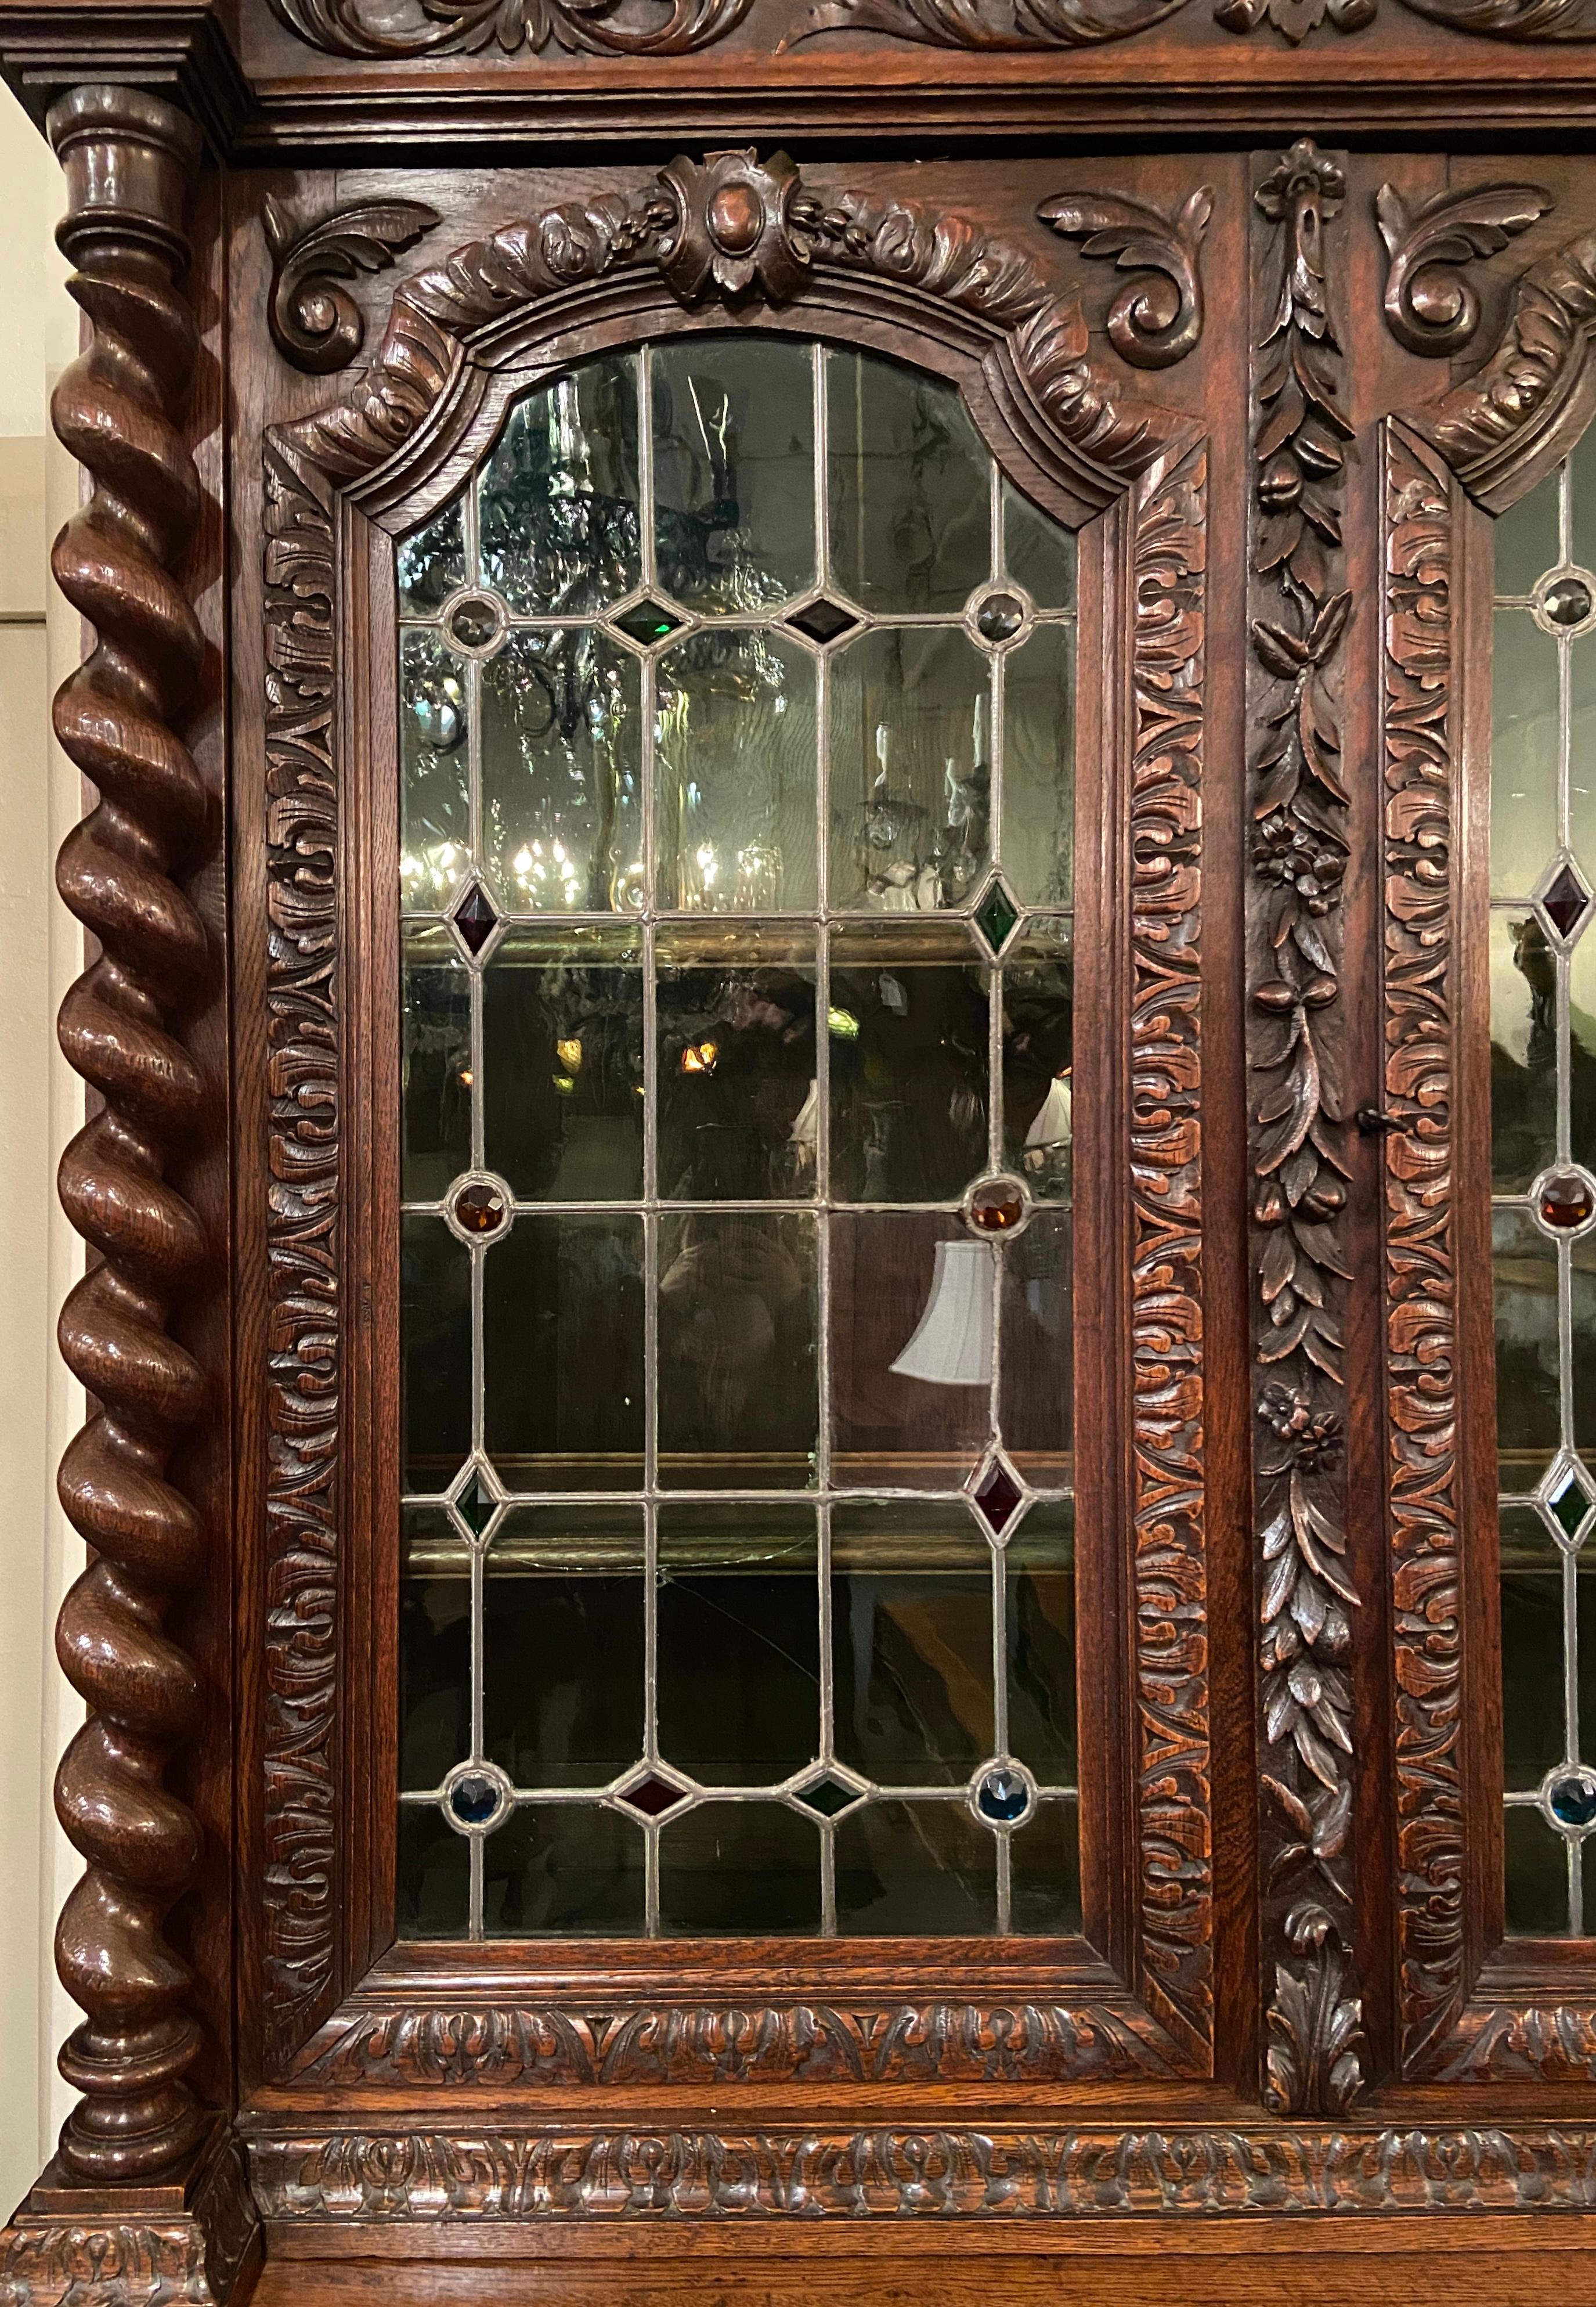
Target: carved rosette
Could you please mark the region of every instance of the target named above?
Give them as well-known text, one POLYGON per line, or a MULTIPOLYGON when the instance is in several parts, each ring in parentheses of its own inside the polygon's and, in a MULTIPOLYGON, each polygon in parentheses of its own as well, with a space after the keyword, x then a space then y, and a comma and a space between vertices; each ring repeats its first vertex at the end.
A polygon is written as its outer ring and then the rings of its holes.
MULTIPOLYGON (((266 1763, 268 2058, 387 2062, 395 2041, 434 2042, 454 2020, 422 2011, 331 2016, 336 1981, 337 1471, 340 1449, 339 1163, 334 511, 338 493, 397 457, 452 384, 474 333, 557 298, 568 328, 574 290, 653 276, 684 303, 837 293, 827 275, 854 274, 913 304, 952 305, 985 341, 988 385, 1033 445, 1091 502, 1135 493, 1135 1141, 1138 1459, 1137 1668, 1140 1694, 1145 1968, 1181 2042, 1129 1995, 1082 2012, 973 2008, 932 2028, 937 2071, 977 2077, 994 2062, 1037 2077, 1169 2071, 1204 2055, 1211 2022, 1211 1876, 1200 1494, 1202 1342, 1199 1260, 1197 997, 1204 463, 1162 413, 1125 404, 1088 358, 1086 324, 1031 262, 954 214, 808 187, 789 159, 735 152, 674 162, 650 188, 563 203, 467 245, 398 287, 382 347, 345 400, 269 436, 266 462, 272 1171, 266 1763)), ((541 2064, 539 2013, 460 2020, 492 2056, 541 2064)), ((747 2027, 783 2058, 796 2014, 755 2011, 747 2027)), ((882 2014, 883 2040, 917 2041, 925 2012, 882 2014)), ((548 2055, 588 2061, 573 2035, 548 2055)), ((712 2035, 738 2013, 696 2013, 712 2035)))
POLYGON ((1347 1849, 1352 1792, 1351 1613, 1357 1604, 1346 1565, 1342 1310, 1349 1269, 1344 1238, 1347 1166, 1340 1099, 1340 917, 1349 800, 1342 772, 1339 654, 1351 610, 1341 534, 1344 446, 1351 433, 1342 405, 1341 354, 1330 299, 1325 229, 1344 200, 1342 170, 1305 139, 1293 146, 1256 191, 1266 230, 1266 323, 1257 353, 1249 725, 1262 733, 1251 756, 1253 832, 1249 922, 1250 1120, 1261 1770, 1260 1853, 1267 2041, 1265 2099, 1277 2113, 1340 2112, 1361 2083, 1361 2009, 1349 1976, 1351 1880, 1347 1849))
POLYGON ((66 1057, 103 1102, 60 1164, 62 1205, 98 1257, 64 1307, 59 1334, 64 1358, 99 1406, 62 1461, 59 1493, 93 1557, 61 1609, 57 1654, 90 1713, 57 1772, 56 1810, 89 1869, 63 1909, 55 1943, 61 1979, 88 2017, 61 2053, 62 2071, 84 2095, 63 2131, 62 2159, 81 2179, 146 2177, 173 2166, 197 2140, 202 2118, 184 2080, 201 2046, 185 1969, 163 1936, 166 1912, 192 1880, 201 1849, 199 1822, 162 1783, 167 1759, 198 1728, 201 1700, 194 1665, 162 1628, 168 1609, 196 1583, 207 1536, 196 1510, 166 1478, 167 1457, 206 1404, 204 1375, 166 1327, 173 1301, 202 1271, 207 1251, 197 1215, 165 1175, 195 1136, 207 1100, 201 1073, 174 1030, 207 970, 205 929, 175 879, 207 831, 207 796, 177 731, 195 690, 204 644, 177 575, 201 515, 199 479, 179 430, 197 349, 194 322, 178 284, 188 256, 181 223, 200 139, 192 123, 159 101, 128 89, 81 88, 54 107, 48 125, 67 176, 70 210, 58 236, 79 267, 69 287, 92 326, 89 348, 63 375, 51 408, 57 435, 90 476, 93 492, 55 545, 55 580, 98 635, 98 648, 56 698, 55 725, 64 748, 100 798, 63 845, 56 873, 62 897, 98 944, 98 956, 64 998, 58 1027, 66 1057))

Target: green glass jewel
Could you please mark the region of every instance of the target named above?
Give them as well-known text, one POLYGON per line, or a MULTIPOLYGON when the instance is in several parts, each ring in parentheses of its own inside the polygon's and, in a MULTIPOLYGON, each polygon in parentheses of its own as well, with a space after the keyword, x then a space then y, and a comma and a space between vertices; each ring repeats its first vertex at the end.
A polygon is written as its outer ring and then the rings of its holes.
POLYGON ((1590 1510, 1590 1496, 1573 1468, 1569 1468, 1565 1473, 1558 1488, 1547 1499, 1551 1512, 1570 1541, 1575 1539, 1583 1523, 1590 1510))
POLYGON ((987 943, 994 953, 1000 949, 1019 919, 1019 911, 1001 880, 994 880, 976 910, 975 920, 987 943))

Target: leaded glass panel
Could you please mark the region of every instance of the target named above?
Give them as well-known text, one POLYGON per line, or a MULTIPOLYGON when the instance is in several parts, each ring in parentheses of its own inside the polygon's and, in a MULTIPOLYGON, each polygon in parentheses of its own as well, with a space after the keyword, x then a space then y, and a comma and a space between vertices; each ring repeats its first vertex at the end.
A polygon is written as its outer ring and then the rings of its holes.
POLYGON ((465 494, 400 548, 404 1256, 400 1929, 422 1935, 1064 1933, 1078 1927, 1073 1522, 1072 1185, 1075 540, 1003 480, 953 390, 886 360, 748 333, 606 355, 524 396, 465 494))
POLYGON ((1498 523, 1489 947, 1498 1476, 1500 1501, 1506 1925, 1511 1934, 1580 1935, 1596 1929, 1584 1891, 1585 1838, 1596 1822, 1596 941, 1590 931, 1596 863, 1596 444, 1588 438, 1573 458, 1498 523))

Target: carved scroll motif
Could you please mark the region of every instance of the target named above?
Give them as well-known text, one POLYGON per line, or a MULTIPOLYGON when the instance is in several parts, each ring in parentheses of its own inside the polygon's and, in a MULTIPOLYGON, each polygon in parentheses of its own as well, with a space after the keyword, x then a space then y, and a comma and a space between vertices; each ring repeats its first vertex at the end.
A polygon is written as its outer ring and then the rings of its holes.
POLYGON ((1138 1633, 1147 1971, 1185 2037, 1182 2052, 1139 2005, 1036 2023, 1016 2012, 973 2013, 1004 2058, 1018 2045, 1048 2074, 1113 2063, 1159 2072, 1208 2040, 1212 2009, 1208 1720, 1200 1529, 1201 1325, 1198 1261, 1196 977, 1205 470, 1172 418, 1121 401, 1088 357, 1086 324, 1031 262, 953 214, 808 187, 787 159, 730 153, 672 164, 651 188, 559 205, 466 246, 398 287, 382 347, 344 401, 269 436, 267 562, 270 814, 271 1205, 266 1893, 271 2058, 286 2063, 329 2014, 336 1986, 337 1477, 340 1448, 339 1157, 332 508, 337 493, 399 453, 453 381, 474 331, 558 296, 566 327, 574 289, 652 275, 684 303, 754 294, 784 303, 858 274, 871 288, 952 306, 986 339, 984 365, 993 394, 1087 499, 1107 505, 1134 484, 1136 743, 1132 835, 1137 871, 1134 1129, 1146 1158, 1137 1178, 1138 1633))
MULTIPOLYGON (((941 47, 977 51, 1083 46, 1126 38, 1148 31, 1187 4, 1187 0, 1128 0, 1105 10, 1085 0, 816 0, 807 24, 782 42, 783 47, 830 30, 866 30, 941 47)), ((1596 39, 1596 0, 1401 0, 1410 11, 1465 34, 1524 43, 1596 39)), ((1361 32, 1376 21, 1379 0, 1215 0, 1214 21, 1228 30, 1245 36, 1267 25, 1294 47, 1327 23, 1340 34, 1361 32)))
POLYGON ((1538 2124, 1507 2133, 1487 2128, 1343 2132, 1324 2130, 1115 2131, 1112 2129, 738 2132, 540 2132, 263 2134, 253 2144, 254 2182, 265 2217, 289 2221, 448 2220, 452 2224, 628 2219, 668 2214, 762 2215, 801 2222, 820 2215, 898 2221, 925 2215, 982 2221, 1095 2220, 1139 2215, 1310 2212, 1397 2216, 1447 2207, 1459 2211, 1587 2210, 1596 2206, 1596 2131, 1538 2124))
POLYGON ((413 6, 394 8, 376 0, 268 0, 273 13, 286 28, 321 53, 351 57, 388 59, 497 50, 509 56, 524 48, 633 56, 683 55, 704 48, 729 33, 745 16, 752 0, 415 0, 413 6))
POLYGON ((274 344, 293 366, 312 373, 329 373, 348 365, 361 348, 365 332, 360 309, 340 281, 391 267, 399 253, 441 220, 435 210, 421 203, 405 201, 365 202, 346 207, 298 228, 281 204, 269 193, 262 206, 263 227, 273 260, 268 320, 274 344))
POLYGON ((1151 370, 1174 364, 1194 349, 1200 339, 1204 319, 1199 249, 1214 205, 1211 187, 1194 190, 1174 218, 1124 195, 1063 194, 1043 204, 1037 215, 1058 233, 1083 239, 1083 255, 1111 260, 1134 276, 1120 291, 1107 315, 1106 330, 1116 349, 1132 365, 1151 370))
POLYGON ((1387 182, 1376 195, 1377 222, 1391 261, 1383 300, 1388 326, 1404 348, 1426 357, 1450 357, 1471 342, 1481 317, 1478 294, 1462 270, 1469 262, 1498 253, 1553 206, 1551 194, 1535 186, 1510 184, 1489 184, 1443 193, 1410 211, 1397 187, 1387 182))
POLYGON ((1516 283, 1509 322, 1496 349, 1483 367, 1411 419, 1414 430, 1436 446, 1474 501, 1494 514, 1506 510, 1542 474, 1571 450, 1596 406, 1596 365, 1591 355, 1596 334, 1596 235, 1590 234, 1531 266, 1516 283))
POLYGON ((1340 1100, 1340 902, 1348 853, 1337 658, 1352 608, 1341 539, 1344 444, 1352 434, 1342 404, 1341 355, 1327 280, 1325 227, 1342 207, 1345 183, 1339 167, 1304 139, 1292 148, 1256 193, 1269 226, 1268 321, 1257 356, 1249 725, 1265 733, 1252 757, 1252 875, 1248 903, 1257 1443, 1255 1488, 1260 1635, 1262 1934, 1267 2003, 1267 2101, 1278 2112, 1340 2111, 1361 2082, 1361 2008, 1347 1970, 1352 1888, 1347 1848, 1352 1792, 1351 1613, 1357 1606, 1346 1564, 1342 1308, 1349 1272, 1344 1238, 1347 1167, 1340 1100))

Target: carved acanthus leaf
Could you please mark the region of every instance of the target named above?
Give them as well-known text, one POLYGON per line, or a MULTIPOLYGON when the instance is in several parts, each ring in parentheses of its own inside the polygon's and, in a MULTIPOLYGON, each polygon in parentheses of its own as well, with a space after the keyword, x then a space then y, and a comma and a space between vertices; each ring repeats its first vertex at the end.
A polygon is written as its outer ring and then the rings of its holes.
POLYGON ((1187 4, 1187 0, 1114 0, 1105 8, 1088 0, 818 0, 805 23, 781 41, 784 47, 831 30, 870 30, 938 47, 987 51, 1097 45, 1135 36, 1169 18, 1187 4))
POLYGON ((1596 373, 1591 354, 1596 333, 1596 235, 1587 235, 1532 265, 1517 281, 1508 322, 1496 350, 1481 369, 1411 419, 1415 430, 1435 444, 1472 497, 1491 513, 1505 510, 1579 439, 1596 400, 1596 373))
POLYGON ((397 59, 412 56, 478 52, 492 47, 509 56, 525 47, 536 52, 553 45, 568 51, 641 56, 681 55, 703 48, 729 33, 745 16, 752 0, 403 0, 398 9, 374 0, 269 0, 273 12, 287 29, 322 53, 350 57, 397 59))
POLYGON ((1546 2126, 1348 2132, 1320 2129, 1122 2131, 1082 2125, 1068 2130, 719 2131, 473 2131, 462 2138, 437 2132, 261 2132, 253 2144, 252 2177, 264 2217, 288 2221, 448 2220, 452 2226, 557 2220, 628 2221, 670 2213, 893 2220, 932 2216, 995 2221, 1097 2220, 1139 2214, 1330 2212, 1385 2217, 1427 2211, 1589 2211, 1596 2202, 1596 2130, 1546 2126))
POLYGON ((1451 356, 1468 345, 1480 323, 1479 295, 1461 269, 1467 263, 1497 253, 1554 205, 1550 193, 1529 184, 1493 184, 1441 194, 1410 211, 1395 185, 1386 182, 1376 195, 1377 221, 1390 259, 1383 303, 1389 328, 1404 348, 1428 357, 1451 356))
POLYGON ((1262 1766, 1263 1931, 1268 1993, 1266 2098, 1278 2113, 1341 2112, 1360 2082, 1360 2003, 1345 1990, 1353 1899, 1348 1853, 1353 1723, 1349 1662, 1356 1598, 1346 1559, 1343 1388, 1343 1304, 1351 1265, 1345 1236, 1348 1166, 1338 1085, 1343 1044, 1340 905, 1348 853, 1348 793, 1342 768, 1341 648, 1352 612, 1341 527, 1344 442, 1352 436, 1342 399, 1341 352, 1327 272, 1326 224, 1342 208, 1345 181, 1338 165, 1300 140, 1256 191, 1280 283, 1256 364, 1250 721, 1265 733, 1252 758, 1254 827, 1249 914, 1250 1072, 1261 1085, 1251 1115, 1257 1532, 1262 1766))
POLYGON ((1151 369, 1172 365, 1194 349, 1200 339, 1204 315, 1199 263, 1200 245, 1214 207, 1212 188, 1203 185, 1190 194, 1174 217, 1124 195, 1062 194, 1039 207, 1038 217, 1061 234, 1083 239, 1083 255, 1112 261, 1135 276, 1121 289, 1107 315, 1106 330, 1120 355, 1135 366, 1151 369))
POLYGON ((403 200, 363 202, 349 206, 299 227, 274 195, 265 195, 261 220, 274 263, 268 316, 272 340, 290 364, 311 373, 330 373, 348 364, 363 344, 364 323, 358 304, 338 282, 391 267, 398 254, 440 221, 437 212, 424 204, 403 200))

